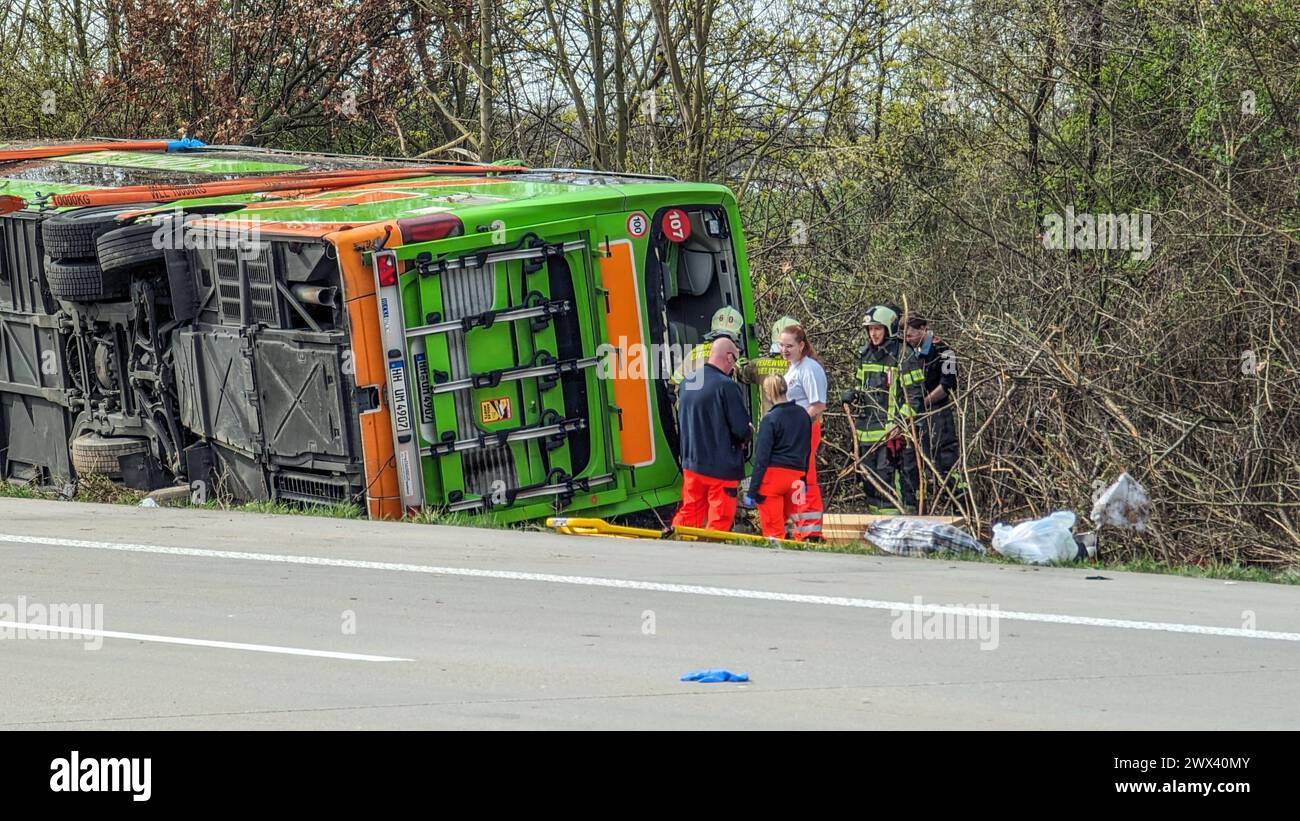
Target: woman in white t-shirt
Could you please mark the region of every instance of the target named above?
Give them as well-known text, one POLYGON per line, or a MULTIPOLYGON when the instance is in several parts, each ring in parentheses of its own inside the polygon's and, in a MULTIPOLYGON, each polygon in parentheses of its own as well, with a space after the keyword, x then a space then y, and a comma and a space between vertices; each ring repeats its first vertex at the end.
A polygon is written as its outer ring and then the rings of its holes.
POLYGON ((807 411, 812 420, 811 448, 807 476, 807 485, 803 503, 796 505, 794 536, 801 540, 822 541, 823 502, 816 476, 816 456, 821 436, 821 417, 827 406, 828 387, 826 374, 803 328, 799 325, 792 325, 785 328, 780 337, 781 356, 790 364, 784 377, 788 387, 788 398, 807 411))

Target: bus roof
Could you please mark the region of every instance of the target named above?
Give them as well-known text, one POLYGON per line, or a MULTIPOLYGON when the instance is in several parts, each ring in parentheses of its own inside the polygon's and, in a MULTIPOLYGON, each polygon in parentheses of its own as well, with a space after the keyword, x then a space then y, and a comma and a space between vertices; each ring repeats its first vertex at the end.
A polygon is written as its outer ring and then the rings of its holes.
MULTIPOLYGON (((141 203, 141 213, 184 207, 222 207, 223 219, 253 220, 280 226, 294 226, 294 233, 322 234, 343 227, 495 205, 517 214, 521 206, 554 205, 562 212, 581 202, 586 209, 616 210, 620 202, 638 194, 681 192, 723 194, 720 186, 679 182, 672 177, 557 168, 460 174, 439 171, 449 163, 420 160, 297 152, 237 146, 211 146, 182 152, 110 150, 0 163, 0 195, 15 195, 31 201, 53 194, 141 185, 184 186, 297 173, 366 169, 383 170, 429 166, 430 176, 320 190, 260 192, 198 197, 160 205, 141 203)), ((11 144, 3 148, 58 147, 57 143, 11 144)))

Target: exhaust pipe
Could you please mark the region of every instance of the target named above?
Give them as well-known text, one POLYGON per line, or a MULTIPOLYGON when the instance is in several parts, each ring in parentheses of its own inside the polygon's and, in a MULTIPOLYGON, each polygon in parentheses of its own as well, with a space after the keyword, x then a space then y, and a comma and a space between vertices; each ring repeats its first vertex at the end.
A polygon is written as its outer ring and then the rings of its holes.
POLYGON ((334 307, 336 300, 337 288, 332 286, 320 286, 308 284, 294 284, 290 289, 294 296, 302 302, 327 307, 334 307))

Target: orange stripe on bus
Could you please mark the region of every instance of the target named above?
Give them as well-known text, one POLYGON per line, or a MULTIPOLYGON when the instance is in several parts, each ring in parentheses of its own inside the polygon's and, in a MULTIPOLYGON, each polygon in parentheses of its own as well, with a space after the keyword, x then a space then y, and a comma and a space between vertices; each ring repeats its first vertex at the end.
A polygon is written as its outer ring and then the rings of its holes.
MULTIPOLYGON (((258 177, 248 177, 186 185, 139 185, 77 191, 53 195, 48 202, 55 207, 75 207, 172 201, 242 193, 319 191, 338 189, 358 189, 398 180, 481 172, 487 169, 477 166, 447 166, 435 169, 415 168, 334 170, 322 172, 298 172, 258 177)), ((502 171, 525 170, 521 168, 501 167, 502 171)))
POLYGON ((348 311, 355 382, 358 387, 373 387, 379 392, 379 408, 359 416, 368 512, 373 519, 398 519, 403 515, 390 416, 387 402, 385 361, 373 270, 365 261, 362 252, 388 232, 391 245, 400 244, 400 233, 394 223, 379 223, 346 230, 327 236, 337 249, 344 299, 348 311))
POLYGON ((423 179, 403 180, 386 183, 381 187, 387 189, 427 188, 486 185, 517 182, 509 177, 464 177, 466 178, 423 179))
POLYGON ((622 428, 619 432, 622 464, 637 466, 654 463, 654 432, 650 412, 650 381, 654 364, 644 343, 641 309, 642 290, 637 273, 631 241, 623 240, 609 244, 610 255, 600 260, 602 281, 609 295, 609 310, 606 321, 609 344, 619 349, 619 360, 612 379, 615 403, 622 410, 622 428), (632 356, 640 357, 640 375, 629 375, 629 362, 632 356))
POLYGON ((269 234, 320 238, 333 233, 351 229, 353 224, 333 222, 325 223, 245 220, 241 222, 237 220, 203 219, 191 221, 187 225, 195 227, 228 228, 254 230, 262 234, 269 234))

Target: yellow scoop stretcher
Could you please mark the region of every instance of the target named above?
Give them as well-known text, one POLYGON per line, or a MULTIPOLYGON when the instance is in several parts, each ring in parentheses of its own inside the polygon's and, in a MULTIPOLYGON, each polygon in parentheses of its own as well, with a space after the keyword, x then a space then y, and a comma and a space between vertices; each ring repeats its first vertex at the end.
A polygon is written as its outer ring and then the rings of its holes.
POLYGON ((773 546, 791 549, 806 549, 810 545, 793 540, 770 538, 765 536, 691 527, 671 527, 665 530, 631 527, 613 524, 598 518, 552 517, 546 520, 547 526, 562 534, 622 538, 657 539, 678 539, 686 541, 703 541, 727 543, 739 543, 763 546, 773 546))

